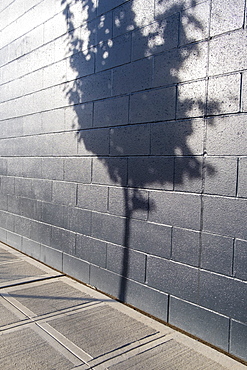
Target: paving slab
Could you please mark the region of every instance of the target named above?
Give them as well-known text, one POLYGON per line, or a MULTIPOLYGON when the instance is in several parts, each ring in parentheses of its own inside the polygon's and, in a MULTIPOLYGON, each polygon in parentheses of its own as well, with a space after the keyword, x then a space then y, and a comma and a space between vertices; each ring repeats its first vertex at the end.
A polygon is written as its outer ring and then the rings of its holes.
POLYGON ((216 370, 233 369, 246 369, 245 365, 214 349, 134 310, 85 285, 78 282, 3 244, 0 245, 0 368, 9 370, 16 369, 74 370, 103 369, 120 370, 133 369, 137 370, 142 369, 169 369, 185 370, 212 369, 216 370))

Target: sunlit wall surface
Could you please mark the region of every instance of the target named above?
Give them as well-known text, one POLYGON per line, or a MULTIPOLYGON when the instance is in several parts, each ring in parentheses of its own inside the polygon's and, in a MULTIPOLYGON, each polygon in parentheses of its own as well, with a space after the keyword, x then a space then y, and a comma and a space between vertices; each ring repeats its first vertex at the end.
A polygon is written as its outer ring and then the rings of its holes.
POLYGON ((247 338, 247 226, 247 37, 245 0, 128 0, 1 0, 0 9, 0 219, 0 240, 74 277, 242 358, 246 358, 247 338))

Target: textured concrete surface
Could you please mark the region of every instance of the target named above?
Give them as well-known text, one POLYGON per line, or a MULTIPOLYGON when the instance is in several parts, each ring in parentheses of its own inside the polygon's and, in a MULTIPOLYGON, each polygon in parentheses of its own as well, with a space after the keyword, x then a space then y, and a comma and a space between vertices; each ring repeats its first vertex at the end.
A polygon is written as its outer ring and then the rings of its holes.
MULTIPOLYGON (((219 370, 234 369, 238 370, 246 368, 244 364, 237 361, 144 315, 68 277, 57 272, 4 244, 0 244, 0 279, 6 284, 0 287, 0 367, 5 370, 34 368, 42 370, 57 369, 149 369, 210 369, 219 370)), ((213 330, 212 322, 209 328, 213 330)), ((209 335, 209 330, 205 329, 209 335)))

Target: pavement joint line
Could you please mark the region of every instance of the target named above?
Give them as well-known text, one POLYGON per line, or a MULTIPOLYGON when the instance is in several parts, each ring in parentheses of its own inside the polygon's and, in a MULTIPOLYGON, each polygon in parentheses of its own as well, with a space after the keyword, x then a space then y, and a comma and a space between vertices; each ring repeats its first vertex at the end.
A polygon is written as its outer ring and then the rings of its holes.
POLYGON ((66 275, 63 274, 51 276, 47 275, 44 274, 39 276, 41 277, 35 278, 33 276, 29 278, 25 278, 17 280, 13 280, 8 282, 2 283, 6 285, 1 285, 0 283, 0 290, 3 289, 5 289, 11 287, 28 284, 35 282, 36 282, 53 279, 54 278, 58 278, 66 275))

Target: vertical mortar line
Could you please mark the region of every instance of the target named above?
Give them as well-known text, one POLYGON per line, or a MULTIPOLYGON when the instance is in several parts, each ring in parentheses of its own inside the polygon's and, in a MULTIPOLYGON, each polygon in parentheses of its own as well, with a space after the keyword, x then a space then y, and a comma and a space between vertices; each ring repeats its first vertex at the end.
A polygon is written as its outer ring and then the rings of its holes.
POLYGON ((93 156, 91 156, 91 164, 90 162, 91 167, 90 180, 90 184, 94 183, 93 182, 93 159, 94 161, 93 156))
POLYGON ((130 124, 130 100, 131 94, 129 94, 128 97, 128 104, 127 119, 127 124, 130 124))
POLYGON ((230 353, 230 349, 231 335, 232 325, 232 321, 230 317, 229 319, 229 324, 228 339, 228 353, 230 353))
POLYGON ((108 185, 107 190, 107 211, 109 214, 109 210, 110 196, 110 188, 108 185))
POLYGON ((236 191, 235 196, 238 197, 239 180, 239 169, 240 159, 238 156, 237 161, 237 166, 236 181, 236 191))
POLYGON ((247 18, 247 0, 245 0, 244 13, 243 28, 243 30, 246 26, 247 18))
POLYGON ((171 242, 170 251, 170 255, 169 259, 172 259, 172 252, 173 240, 173 236, 174 228, 172 225, 171 230, 171 237, 170 244, 171 242))
POLYGON ((92 127, 94 127, 95 112, 95 101, 93 101, 92 104, 93 104, 92 109, 92 127))
POLYGON ((240 85, 239 100, 239 112, 242 112, 243 111, 242 106, 242 97, 243 93, 242 95, 243 83, 243 73, 240 73, 240 85))
POLYGON ((235 274, 235 258, 236 242, 236 238, 233 239, 232 255, 232 275, 234 278, 235 274))
POLYGON ((170 321, 170 294, 168 294, 167 303, 167 323, 171 322, 170 321))
POLYGON ((144 283, 147 284, 147 258, 148 258, 147 254, 144 254, 145 258, 145 262, 144 277, 144 283))
POLYGON ((177 83, 175 86, 176 91, 175 92, 175 120, 177 120, 177 113, 178 99, 178 88, 179 84, 177 83))

